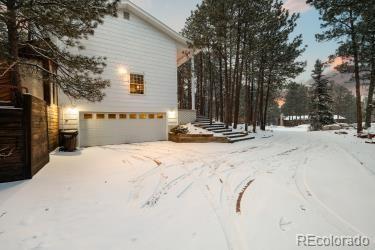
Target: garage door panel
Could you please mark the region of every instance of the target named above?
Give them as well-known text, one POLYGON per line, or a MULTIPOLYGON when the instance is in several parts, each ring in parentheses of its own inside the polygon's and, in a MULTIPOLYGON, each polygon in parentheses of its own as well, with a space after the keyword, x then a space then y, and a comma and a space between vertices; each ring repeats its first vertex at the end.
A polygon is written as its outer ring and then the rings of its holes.
POLYGON ((104 119, 96 119, 94 114, 92 119, 84 119, 82 113, 80 116, 80 146, 94 146, 115 144, 132 143, 151 141, 167 140, 167 123, 165 113, 162 119, 139 119, 139 113, 137 113, 137 119, 119 119, 117 114, 117 119, 108 119, 107 114, 104 119))

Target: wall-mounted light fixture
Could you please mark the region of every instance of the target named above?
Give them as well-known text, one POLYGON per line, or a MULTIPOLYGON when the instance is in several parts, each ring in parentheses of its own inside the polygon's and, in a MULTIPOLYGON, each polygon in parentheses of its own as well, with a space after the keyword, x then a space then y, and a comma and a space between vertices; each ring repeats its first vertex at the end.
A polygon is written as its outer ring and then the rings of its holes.
POLYGON ((117 70, 120 75, 126 75, 128 72, 127 68, 123 66, 118 66, 118 69, 117 70))
POLYGON ((72 115, 78 115, 79 112, 77 108, 75 107, 71 107, 67 108, 67 114, 72 115))
POLYGON ((177 118, 176 113, 176 111, 175 110, 171 110, 169 111, 168 112, 168 118, 171 119, 176 119, 177 118))

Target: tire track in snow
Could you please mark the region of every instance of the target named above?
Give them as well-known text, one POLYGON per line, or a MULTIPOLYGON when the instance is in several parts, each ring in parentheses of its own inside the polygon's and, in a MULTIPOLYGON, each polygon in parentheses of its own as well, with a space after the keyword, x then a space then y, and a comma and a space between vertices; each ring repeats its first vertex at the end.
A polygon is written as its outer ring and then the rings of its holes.
POLYGON ((226 240, 227 244, 228 250, 245 250, 249 249, 245 244, 244 238, 241 232, 236 224, 234 214, 229 212, 225 205, 216 202, 211 189, 208 185, 201 185, 201 190, 204 196, 210 205, 217 219, 226 240))
POLYGON ((352 235, 358 234, 359 235, 366 235, 353 225, 338 214, 323 202, 319 198, 312 190, 308 184, 306 176, 307 176, 306 172, 306 168, 307 160, 305 160, 301 167, 297 168, 297 173, 295 178, 297 187, 307 202, 325 218, 328 223, 333 226, 340 231, 345 234, 352 235), (304 195, 302 190, 306 190, 307 196, 304 195))
POLYGON ((240 214, 241 212, 241 204, 242 198, 247 189, 252 183, 255 180, 253 179, 249 181, 248 181, 246 185, 245 185, 240 193, 239 193, 236 204, 236 213, 240 214))

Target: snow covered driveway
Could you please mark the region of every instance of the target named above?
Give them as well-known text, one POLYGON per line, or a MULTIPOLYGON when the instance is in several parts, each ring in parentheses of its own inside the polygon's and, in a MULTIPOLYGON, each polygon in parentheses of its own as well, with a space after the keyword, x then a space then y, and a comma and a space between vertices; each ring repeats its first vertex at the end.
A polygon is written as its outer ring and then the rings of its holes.
POLYGON ((0 250, 33 249, 121 250, 128 249, 178 250, 191 249, 213 250, 230 249, 238 250, 253 249, 277 250, 305 249, 296 245, 296 234, 335 235, 361 235, 369 237, 372 241, 369 249, 375 249, 375 147, 349 135, 338 135, 328 132, 309 133, 277 131, 272 136, 234 144, 179 144, 163 142, 87 148, 73 154, 56 153, 51 156, 51 162, 30 181, 7 184, 0 184, 0 250))

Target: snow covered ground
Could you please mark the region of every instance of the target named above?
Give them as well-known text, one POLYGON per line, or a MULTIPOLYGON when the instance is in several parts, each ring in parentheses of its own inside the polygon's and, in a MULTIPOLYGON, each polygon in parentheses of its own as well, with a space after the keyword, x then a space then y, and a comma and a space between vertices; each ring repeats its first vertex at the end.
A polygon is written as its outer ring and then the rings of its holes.
POLYGON ((16 183, 0 184, 0 249, 9 250, 31 249, 116 250, 130 249, 177 250, 194 249, 211 250, 231 249, 238 250, 253 249, 278 250, 308 249, 296 246, 296 234, 314 234, 320 236, 339 235, 362 235, 371 238, 370 248, 347 247, 343 249, 375 249, 375 146, 349 135, 337 135, 332 132, 298 132, 286 129, 274 129, 273 133, 264 134, 253 140, 232 144, 177 144, 170 142, 162 142, 86 148, 74 153, 53 153, 49 164, 31 180, 16 183))

